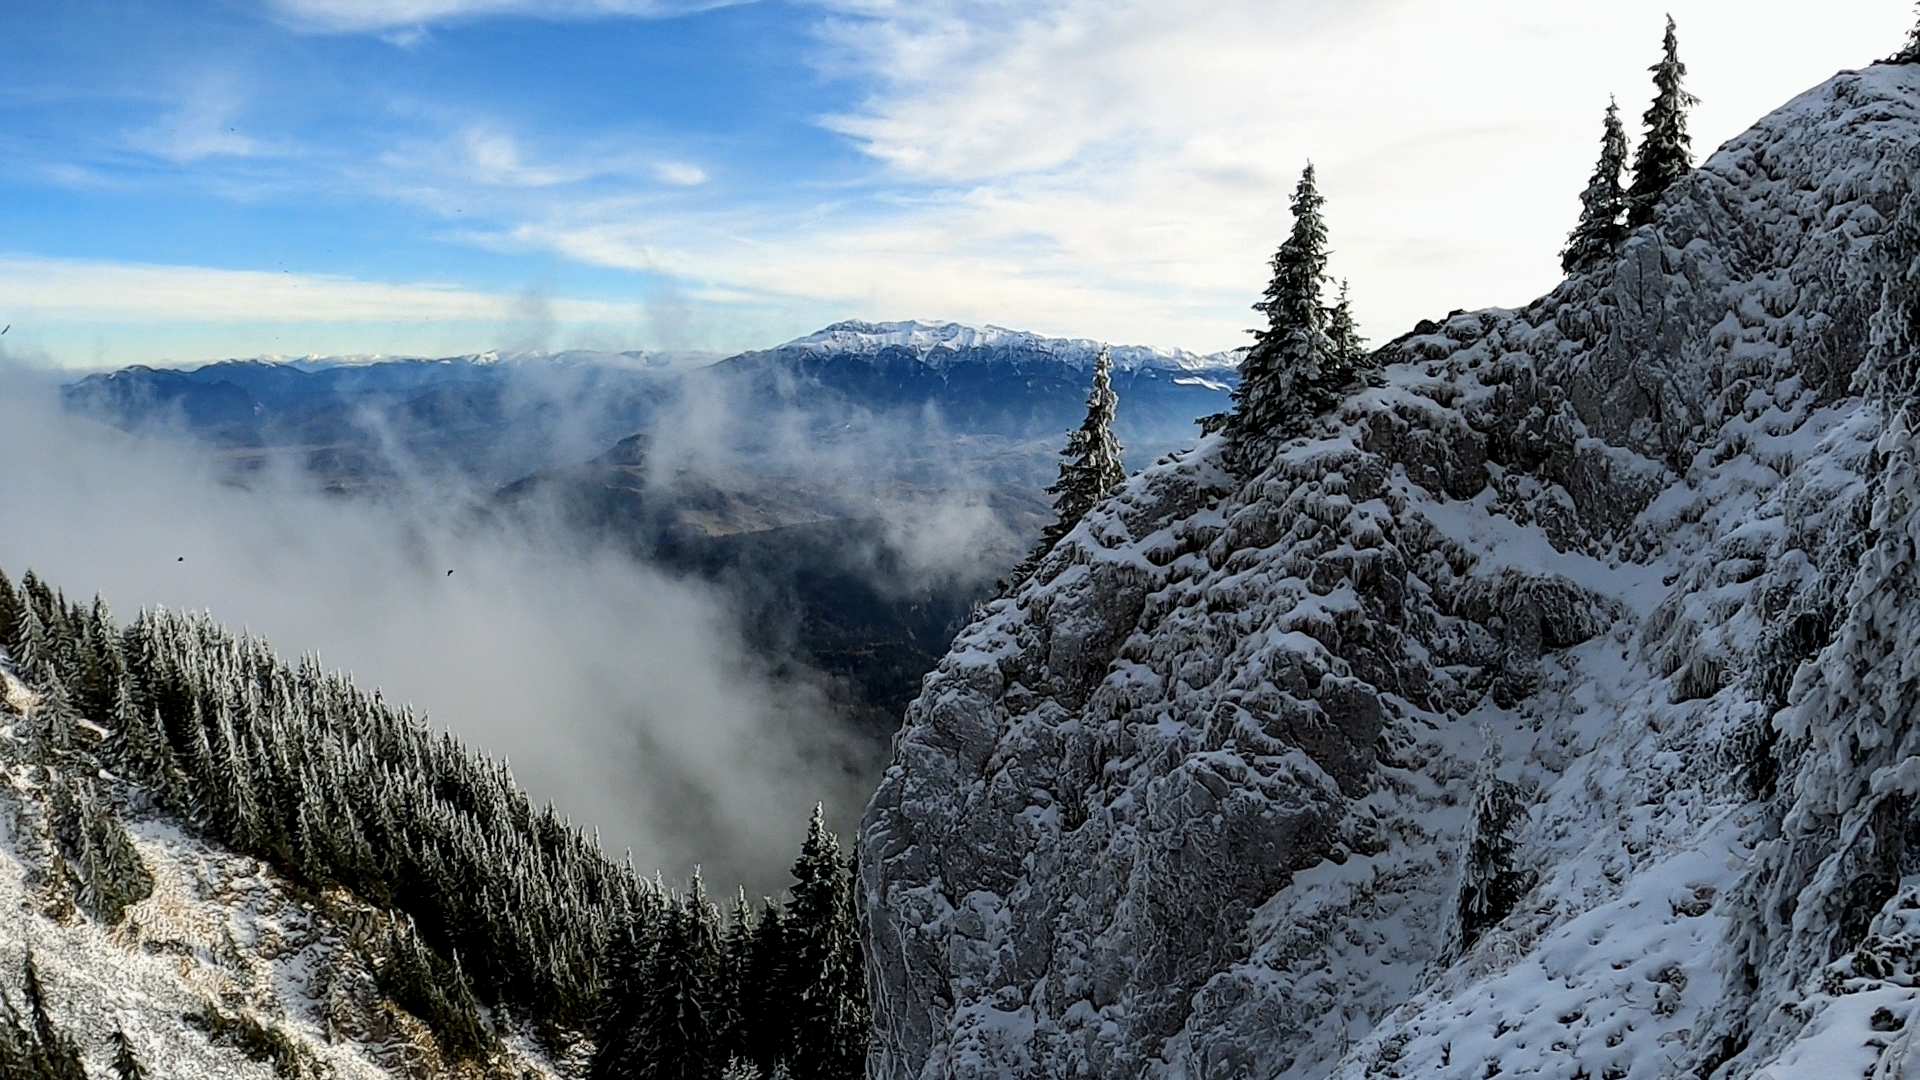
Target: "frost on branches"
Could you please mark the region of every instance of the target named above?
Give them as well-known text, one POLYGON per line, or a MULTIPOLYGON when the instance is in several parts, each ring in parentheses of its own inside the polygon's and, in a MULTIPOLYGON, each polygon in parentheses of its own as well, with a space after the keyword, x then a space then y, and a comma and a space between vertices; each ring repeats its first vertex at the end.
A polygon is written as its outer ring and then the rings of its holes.
POLYGON ((1034 551, 1014 570, 1012 580, 1016 584, 1030 576, 1042 558, 1084 517, 1087 511, 1125 479, 1121 445, 1112 431, 1118 398, 1111 385, 1112 360, 1110 350, 1103 345, 1095 357, 1085 419, 1080 428, 1070 433, 1062 454, 1057 481, 1047 489, 1054 497, 1055 521, 1045 529, 1034 551))
POLYGON ((1322 213, 1324 198, 1318 193, 1314 167, 1310 163, 1304 170, 1291 201, 1294 221, 1291 232, 1271 260, 1272 278, 1255 310, 1267 316, 1268 326, 1252 330, 1255 340, 1240 364, 1241 384, 1233 393, 1233 411, 1201 422, 1207 431, 1222 427, 1233 441, 1236 469, 1249 476, 1270 461, 1280 445, 1305 433, 1315 419, 1329 411, 1356 386, 1368 362, 1355 328, 1343 283, 1337 303, 1330 307, 1321 302, 1327 280, 1327 232, 1322 213))
POLYGON ((1582 214, 1562 254, 1563 271, 1571 274, 1589 270, 1613 258, 1628 235, 1625 220, 1631 203, 1620 181, 1627 162, 1628 148, 1616 103, 1610 102, 1605 115, 1601 152, 1587 187, 1581 195, 1582 214))

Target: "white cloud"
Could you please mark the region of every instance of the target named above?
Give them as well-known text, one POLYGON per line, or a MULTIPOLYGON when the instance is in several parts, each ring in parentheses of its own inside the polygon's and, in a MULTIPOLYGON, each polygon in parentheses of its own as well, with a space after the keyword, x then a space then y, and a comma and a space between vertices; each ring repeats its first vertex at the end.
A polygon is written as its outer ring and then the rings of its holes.
POLYGON ((466 158, 475 179, 488 184, 524 187, 542 187, 565 183, 582 178, 580 174, 552 168, 533 167, 523 162, 518 145, 511 135, 492 127, 476 125, 465 130, 463 141, 466 158))
MULTIPOLYGON (((23 256, 0 256, 0 293, 14 323, 26 326, 37 320, 112 322, 192 321, 301 322, 512 321, 525 304, 525 293, 492 293, 433 283, 389 284, 335 276, 103 262, 23 256)), ((633 308, 602 302, 556 298, 546 301, 555 318, 585 320, 631 319, 633 308)))
POLYGON ((435 22, 488 16, 513 15, 554 19, 566 19, 614 16, 661 18, 745 2, 752 0, 269 0, 269 5, 296 27, 319 32, 369 32, 400 31, 395 43, 405 45, 419 38, 419 28, 435 22))
MULTIPOLYGON (((1269 256, 1290 223, 1288 199, 1303 163, 1315 161, 1327 199, 1336 274, 1350 279, 1365 333, 1379 341, 1456 307, 1525 303, 1559 281, 1557 252, 1575 216, 1609 93, 1635 116, 1651 93, 1646 67, 1657 58, 1666 2, 1542 5, 1533 0, 1224 0, 1178 5, 1156 0, 921 0, 837 0, 822 24, 819 63, 832 74, 867 79, 873 94, 821 123, 855 141, 877 167, 865 182, 813 188, 782 182, 731 204, 658 197, 537 198, 502 209, 490 244, 551 249, 579 262, 673 276, 686 299, 876 317, 944 317, 1211 350, 1243 344, 1269 256)), ((1801 90, 1899 45, 1909 16, 1876 0, 1836 0, 1809 22, 1783 1, 1673 0, 1692 89, 1704 97, 1693 126, 1701 156, 1801 90)))
POLYGON ((126 140, 134 148, 178 164, 185 164, 216 156, 251 157, 264 153, 264 145, 239 130, 237 97, 228 88, 203 87, 192 92, 180 106, 146 126, 129 133, 126 140))
MULTIPOLYGON (((1062 0, 1014 7, 985 0, 929 0, 911 5, 855 0, 826 32, 833 66, 863 65, 881 86, 859 109, 825 119, 885 166, 902 188, 924 191, 913 214, 921 246, 896 244, 899 225, 850 222, 841 244, 877 258, 858 273, 883 294, 898 289, 907 258, 940 272, 975 252, 1020 274, 960 284, 959 296, 1009 292, 1000 321, 1072 316, 1091 333, 1173 334, 1179 343, 1213 348, 1239 343, 1270 252, 1288 226, 1287 194, 1306 160, 1318 163, 1335 247, 1334 271, 1353 278, 1356 306, 1376 338, 1457 306, 1524 302, 1558 281, 1557 250, 1574 217, 1609 92, 1636 116, 1652 93, 1645 68, 1656 59, 1666 8, 1677 16, 1692 89, 1705 99, 1693 118, 1702 155, 1802 89, 1896 48, 1912 16, 1878 0, 1835 0, 1811 20, 1799 4, 1745 0, 1541 4, 1534 0, 1281 0, 1225 0, 1179 5, 1149 0, 1062 0)), ((811 272, 795 284, 857 291, 827 272, 811 272)))
POLYGON ((681 162, 664 162, 656 165, 654 170, 655 174, 662 182, 676 186, 689 187, 704 184, 708 178, 707 173, 699 167, 681 162))

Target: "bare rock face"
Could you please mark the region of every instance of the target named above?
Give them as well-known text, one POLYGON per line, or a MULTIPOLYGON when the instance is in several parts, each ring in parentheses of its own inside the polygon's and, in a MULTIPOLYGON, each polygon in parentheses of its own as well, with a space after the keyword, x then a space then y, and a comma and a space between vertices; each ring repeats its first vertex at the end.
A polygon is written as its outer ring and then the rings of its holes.
MULTIPOLYGON (((1015 594, 988 605, 922 686, 863 824, 861 875, 877 1026, 871 1077, 1275 1077, 1413 1067, 1423 988, 1493 975, 1584 910, 1631 889, 1634 871, 1692 834, 1626 844, 1617 872, 1554 875, 1550 860, 1580 849, 1579 807, 1675 797, 1675 779, 1650 794, 1580 771, 1598 746, 1628 762, 1674 749, 1648 736, 1645 708, 1592 686, 1658 687, 1659 701, 1750 715, 1761 692, 1737 678, 1772 614, 1721 635, 1687 622, 1740 609, 1745 589, 1785 585, 1785 531, 1748 552, 1750 571, 1714 577, 1754 513, 1847 409, 1873 303, 1848 278, 1909 187, 1920 109, 1920 68, 1883 67, 1837 76, 1739 137, 1669 193, 1656 223, 1634 234, 1616 264, 1574 279, 1523 310, 1458 313, 1388 344, 1384 385, 1365 390, 1255 477, 1226 473, 1217 437, 1135 476, 1084 520, 1015 594), (1466 957, 1443 953, 1455 886, 1464 786, 1485 739, 1486 730, 1512 750, 1522 789, 1562 818, 1536 846, 1543 884, 1516 914, 1530 929, 1495 933, 1466 957)), ((1700 759, 1698 806, 1739 803, 1730 770, 1700 759)), ((1868 466, 1833 449, 1837 491, 1868 466)), ((1668 979, 1662 1023, 1695 1006, 1668 979)), ((1815 549, 1799 588, 1836 569, 1815 549)), ((1435 1035, 1433 1069, 1455 1045, 1435 1035)))

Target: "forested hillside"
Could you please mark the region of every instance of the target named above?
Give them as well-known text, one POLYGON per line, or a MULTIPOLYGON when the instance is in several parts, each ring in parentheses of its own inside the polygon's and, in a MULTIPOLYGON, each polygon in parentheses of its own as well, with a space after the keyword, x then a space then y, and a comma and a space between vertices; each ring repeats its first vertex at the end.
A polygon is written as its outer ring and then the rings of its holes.
MULTIPOLYGON (((659 1071, 693 1055, 723 1067, 739 1054, 739 1075, 784 1068, 793 1077, 855 1076, 864 1057, 864 989, 843 858, 817 811, 805 842, 791 902, 735 903, 723 918, 697 881, 683 893, 604 857, 593 838, 526 798, 504 762, 492 762, 308 658, 289 665, 258 638, 234 636, 206 617, 150 610, 121 626, 101 600, 77 605, 28 572, 17 587, 0 574, 0 641, 6 642, 0 764, 19 809, 13 848, 39 916, 58 927, 99 927, 139 941, 158 877, 178 872, 135 834, 156 829, 246 856, 352 940, 270 1009, 244 994, 211 998, 176 1025, 302 1076, 316 1058, 303 1047, 303 1027, 333 1037, 341 983, 354 968, 371 977, 375 996, 417 1020, 436 1043, 427 1063, 493 1072, 533 1052, 554 1063, 591 1060, 596 1078, 710 1074, 659 1071), (44 850, 34 851, 32 822, 40 822, 44 850)), ((69 1078, 75 1054, 139 1056, 112 1016, 82 1007, 74 1035, 46 1005, 29 933, 19 1001, 0 1054, 35 1063, 24 1075, 69 1078)))

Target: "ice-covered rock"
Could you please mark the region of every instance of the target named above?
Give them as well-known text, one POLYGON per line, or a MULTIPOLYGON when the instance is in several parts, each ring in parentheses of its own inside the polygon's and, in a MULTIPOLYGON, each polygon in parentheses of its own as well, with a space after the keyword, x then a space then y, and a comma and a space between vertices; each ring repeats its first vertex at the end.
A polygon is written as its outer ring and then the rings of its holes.
MULTIPOLYGON (((1854 985, 1797 950, 1756 948, 1757 897, 1778 897, 1779 874, 1757 879, 1815 754, 1795 721, 1811 666, 1831 669, 1857 573, 1887 515, 1873 513, 1884 410, 1854 389, 1881 294, 1872 259, 1920 161, 1920 66, 1845 72, 1761 121, 1677 185, 1614 262, 1521 309, 1459 313, 1388 344, 1386 378, 1244 482, 1223 470, 1218 440, 1136 475, 1070 533, 1023 588, 985 608, 922 687, 862 827, 862 876, 877 1024, 874 1078, 1039 1077, 1579 1076, 1801 1075, 1842 1048, 1869 1068, 1913 1006, 1913 980, 1854 985), (1468 787, 1490 732, 1529 807, 1517 855, 1534 884, 1509 915, 1463 950, 1452 945, 1468 787)), ((1844 894, 1803 934, 1852 950, 1874 914, 1842 915, 1844 894)), ((1792 849, 1829 862, 1844 807, 1831 808, 1792 849)), ((1920 627, 1920 599, 1884 619, 1920 627)), ((1890 913, 1872 923, 1883 942, 1899 938, 1890 913)), ((1898 910, 1891 887, 1861 898, 1898 910)))

